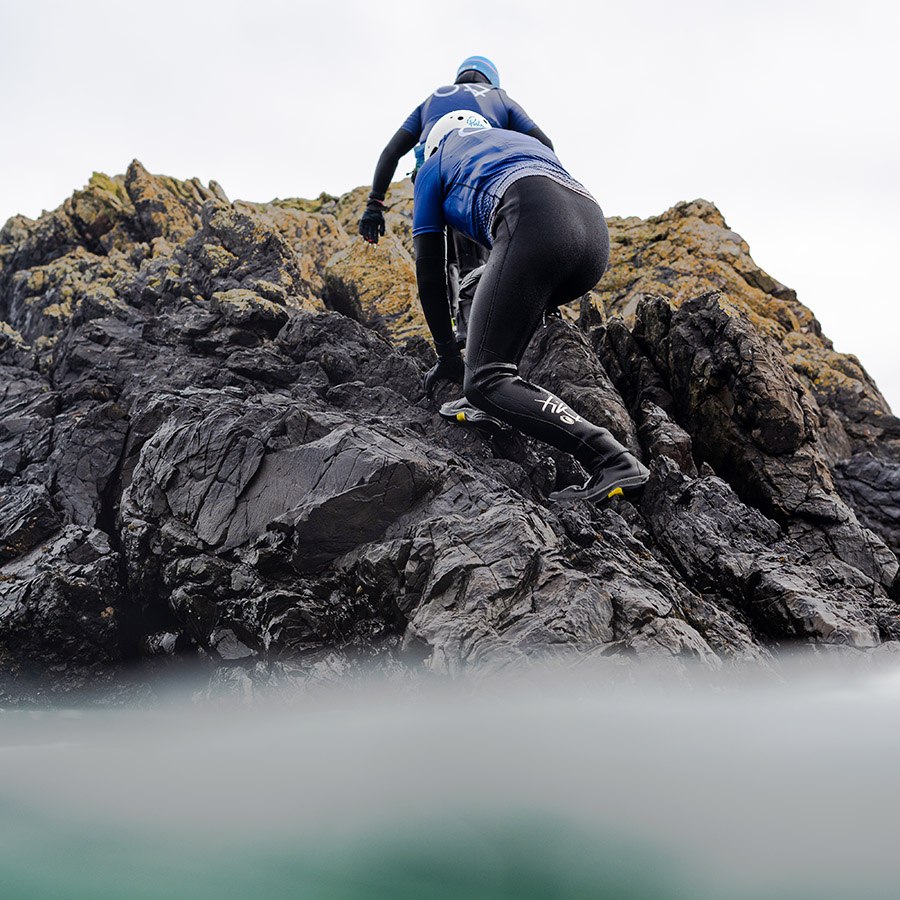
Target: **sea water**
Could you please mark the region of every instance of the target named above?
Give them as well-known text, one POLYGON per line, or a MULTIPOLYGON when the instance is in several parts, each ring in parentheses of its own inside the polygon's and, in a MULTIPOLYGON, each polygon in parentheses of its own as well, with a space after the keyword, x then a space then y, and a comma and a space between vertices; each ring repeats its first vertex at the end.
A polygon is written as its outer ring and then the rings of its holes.
POLYGON ((314 900, 478 898, 653 898, 703 900, 900 897, 900 660, 875 667, 819 668, 818 663, 758 676, 732 674, 609 679, 602 673, 540 671, 498 680, 372 680, 245 701, 164 691, 146 708, 11 709, 0 712, 0 897, 4 900, 307 898, 314 900))

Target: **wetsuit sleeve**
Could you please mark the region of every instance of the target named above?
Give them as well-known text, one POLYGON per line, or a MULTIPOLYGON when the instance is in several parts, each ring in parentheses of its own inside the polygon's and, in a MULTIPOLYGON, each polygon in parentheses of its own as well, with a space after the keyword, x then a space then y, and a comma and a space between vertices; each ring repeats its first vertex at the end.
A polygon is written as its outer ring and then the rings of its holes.
POLYGON ((423 128, 423 109, 425 105, 424 100, 408 117, 401 127, 404 130, 411 133, 417 138, 420 136, 423 128))
POLYGON ((443 196, 438 159, 435 157, 424 165, 420 170, 415 182, 414 195, 413 224, 413 237, 430 232, 443 234, 445 223, 443 207, 443 196))
POLYGON ((434 158, 423 166, 415 182, 414 197, 413 232, 417 281, 420 301, 428 326, 437 345, 445 345, 454 339, 446 280, 446 254, 444 226, 443 197, 438 160, 434 158))
POLYGON ((401 157, 414 148, 417 141, 418 132, 411 134, 404 125, 395 134, 382 152, 375 170, 372 192, 377 195, 379 199, 383 199, 387 191, 401 157))
POLYGON ((537 139, 538 140, 552 151, 554 150, 554 146, 549 138, 538 126, 534 126, 531 130, 527 132, 528 135, 537 139))
POLYGON ((414 238, 417 283, 420 301, 426 320, 436 345, 446 345, 454 341, 454 333, 452 324, 446 278, 445 238, 443 233, 424 233, 414 238))
POLYGON ((554 150, 551 140, 531 118, 518 103, 504 94, 508 115, 508 128, 535 138, 550 149, 554 150))
POLYGON ((505 93, 503 94, 508 116, 508 122, 507 127, 511 130, 517 131, 524 134, 529 134, 531 130, 537 127, 535 122, 531 118, 518 103, 507 96, 505 93))

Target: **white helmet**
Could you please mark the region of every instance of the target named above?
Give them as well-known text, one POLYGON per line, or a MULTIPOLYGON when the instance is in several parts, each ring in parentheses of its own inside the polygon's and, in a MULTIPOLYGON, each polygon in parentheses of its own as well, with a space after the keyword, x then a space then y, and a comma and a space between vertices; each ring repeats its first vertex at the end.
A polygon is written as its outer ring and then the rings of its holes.
POLYGON ((425 143, 424 159, 428 160, 437 149, 444 137, 458 128, 461 132, 465 129, 488 129, 493 127, 483 116, 476 112, 464 109, 454 111, 446 114, 436 121, 429 133, 425 143))

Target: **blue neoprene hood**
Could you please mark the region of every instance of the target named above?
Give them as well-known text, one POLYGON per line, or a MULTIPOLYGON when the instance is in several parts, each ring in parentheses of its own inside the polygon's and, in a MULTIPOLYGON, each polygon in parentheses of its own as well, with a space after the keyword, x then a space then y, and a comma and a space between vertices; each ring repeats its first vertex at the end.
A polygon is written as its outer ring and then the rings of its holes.
POLYGON ((487 57, 475 55, 477 56, 471 56, 464 60, 457 70, 457 78, 462 72, 472 70, 477 71, 486 76, 494 87, 500 87, 500 79, 497 67, 487 57))

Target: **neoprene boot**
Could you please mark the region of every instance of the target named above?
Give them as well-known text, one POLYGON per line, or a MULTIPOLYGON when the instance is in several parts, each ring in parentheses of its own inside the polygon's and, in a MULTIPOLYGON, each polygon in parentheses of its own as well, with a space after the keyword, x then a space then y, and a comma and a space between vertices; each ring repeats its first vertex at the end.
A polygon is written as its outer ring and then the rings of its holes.
POLYGON ((444 403, 438 412, 445 420, 472 426, 493 436, 508 435, 512 430, 509 425, 477 408, 464 397, 462 397, 454 401, 444 403))
POLYGON ((598 443, 597 454, 592 461, 580 460, 591 473, 583 486, 571 486, 550 494, 549 499, 559 502, 572 502, 582 500, 596 500, 605 501, 617 496, 630 496, 640 493, 649 478, 649 470, 608 432, 598 443))

